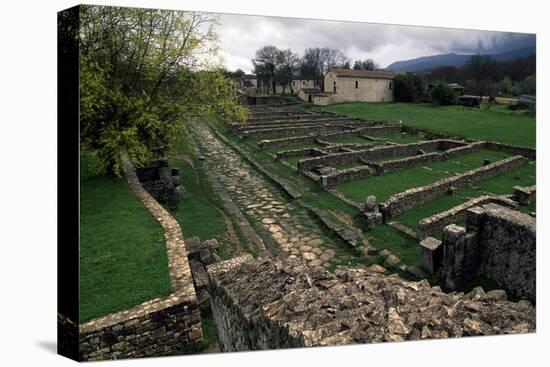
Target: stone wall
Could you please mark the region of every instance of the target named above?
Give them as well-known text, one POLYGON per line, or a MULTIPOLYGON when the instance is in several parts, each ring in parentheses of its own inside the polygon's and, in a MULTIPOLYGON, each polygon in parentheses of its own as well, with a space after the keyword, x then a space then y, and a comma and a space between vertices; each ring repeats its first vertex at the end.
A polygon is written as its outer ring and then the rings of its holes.
POLYGON ((183 237, 178 223, 140 184, 134 168, 126 152, 121 152, 121 161, 130 187, 147 209, 160 223, 163 229, 168 255, 169 271, 173 293, 167 297, 150 300, 132 308, 87 321, 79 326, 79 349, 81 361, 130 358, 168 355, 173 354, 185 346, 202 339, 202 332, 199 308, 183 237))
POLYGON ((184 191, 180 184, 179 170, 175 168, 170 169, 167 159, 163 157, 147 163, 146 166, 136 168, 136 173, 142 186, 158 201, 170 205, 176 205, 184 196, 184 191))
POLYGON ((374 171, 370 167, 366 166, 357 166, 359 167, 354 167, 343 170, 339 170, 333 173, 325 175, 321 175, 320 182, 323 187, 330 188, 334 188, 337 184, 345 182, 357 180, 362 179, 368 177, 372 175, 374 171))
POLYGON ((296 135, 300 135, 312 133, 315 134, 341 130, 343 127, 333 123, 321 124, 313 124, 305 126, 298 126, 278 128, 270 128, 247 130, 243 130, 241 134, 243 138, 257 138, 280 137, 287 137, 296 135))
MULTIPOLYGON (((329 155, 321 157, 307 159, 303 160, 298 163, 298 168, 301 172, 310 170, 317 166, 336 166, 353 162, 361 159, 365 161, 369 161, 401 156, 411 156, 415 155, 421 150, 425 152, 431 152, 439 150, 446 147, 450 142, 446 140, 434 140, 423 142, 399 145, 384 146, 349 152, 329 155)), ((457 144, 466 145, 466 143, 460 142, 456 142, 457 144)))
POLYGON ((513 156, 481 167, 467 172, 443 179, 429 185, 413 188, 391 196, 380 208, 386 220, 397 214, 425 203, 443 195, 453 188, 457 188, 510 171, 520 166, 527 164, 528 160, 522 156, 513 156))
POLYGON ((517 298, 526 299, 532 302, 536 302, 536 220, 529 215, 494 204, 488 204, 472 208, 467 211, 466 228, 453 225, 446 227, 441 245, 443 252, 440 268, 438 273, 444 280, 446 286, 452 289, 460 289, 468 281, 478 276, 483 276, 492 280, 505 289, 508 293, 517 298))
POLYGON ((527 158, 532 159, 536 159, 536 149, 527 147, 510 145, 496 142, 485 142, 485 148, 487 149, 499 151, 517 155, 521 155, 527 158))
POLYGON ((324 92, 334 93, 330 103, 337 103, 349 101, 378 102, 393 102, 393 79, 377 78, 366 78, 340 77, 329 71, 324 78, 324 92), (336 90, 333 89, 336 85, 336 90), (356 88, 356 83, 358 83, 356 88))
POLYGON ((520 205, 524 205, 529 204, 533 201, 536 200, 536 185, 531 186, 527 187, 523 187, 515 186, 513 189, 513 197, 520 205))
POLYGON ((333 274, 320 267, 311 267, 298 260, 263 258, 254 259, 248 255, 212 265, 208 267, 212 312, 218 332, 221 350, 225 352, 352 344, 497 334, 533 332, 535 328, 535 308, 528 302, 511 302, 506 300, 506 295, 499 291, 485 292, 479 288, 468 294, 458 293, 445 294, 439 287, 431 287, 427 281, 409 282, 398 277, 381 274, 386 270, 377 265, 367 269, 337 269, 333 274))
POLYGON ((259 146, 263 148, 273 148, 287 146, 297 145, 314 144, 315 142, 315 135, 308 135, 304 136, 299 136, 286 138, 266 140, 263 140, 258 143, 259 146))
POLYGON ((306 148, 302 149, 299 149, 289 150, 278 152, 276 154, 276 158, 278 159, 282 159, 292 157, 307 155, 309 155, 313 157, 318 156, 326 155, 327 153, 324 151, 320 149, 316 148, 306 148))
POLYGON ((375 169, 376 173, 380 175, 390 173, 398 170, 432 162, 439 161, 446 159, 445 155, 439 153, 433 152, 405 158, 377 163, 369 163, 375 169))
POLYGON ((422 238, 433 235, 439 231, 443 230, 448 225, 456 222, 465 216, 466 211, 470 208, 488 203, 494 203, 511 208, 515 208, 518 203, 506 197, 500 196, 484 195, 467 201, 450 209, 420 220, 418 224, 418 233, 422 238))

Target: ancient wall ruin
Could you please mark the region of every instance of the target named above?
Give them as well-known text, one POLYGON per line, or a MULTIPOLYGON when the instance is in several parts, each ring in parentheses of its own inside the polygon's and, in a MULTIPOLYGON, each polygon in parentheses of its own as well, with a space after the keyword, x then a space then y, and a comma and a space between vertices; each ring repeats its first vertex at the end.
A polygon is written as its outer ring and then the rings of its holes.
POLYGON ((147 209, 162 226, 166 243, 171 284, 173 293, 166 297, 150 300, 132 308, 90 320, 79 325, 79 359, 83 361, 169 355, 176 352, 185 346, 202 339, 202 329, 198 303, 182 233, 178 223, 140 184, 133 165, 125 151, 121 153, 121 161, 130 187, 147 209))
POLYGON ((329 174, 320 176, 320 182, 323 187, 330 188, 334 188, 337 184, 361 179, 371 176, 374 172, 373 169, 367 166, 359 166, 337 171, 329 174))
POLYGON ((457 188, 507 172, 528 163, 528 159, 522 156, 514 156, 451 177, 443 179, 429 185, 413 188, 391 196, 380 208, 386 220, 397 214, 432 200, 443 195, 453 188, 457 188))
POLYGON ((487 277, 495 282, 515 298, 526 299, 532 302, 536 302, 536 222, 532 216, 493 203, 468 209, 466 216, 466 228, 452 224, 446 227, 444 233, 442 241, 429 237, 422 241, 421 245, 425 267, 439 275, 450 289, 461 289, 466 282, 479 276, 487 277))
MULTIPOLYGON (((327 155, 322 157, 313 158, 301 160, 298 164, 299 171, 303 172, 311 169, 317 166, 336 166, 353 162, 361 159, 366 162, 387 158, 407 156, 414 156, 420 151, 427 153, 446 149, 450 142, 446 140, 433 140, 423 142, 399 145, 384 146, 344 153, 327 155)), ((461 146, 467 145, 466 143, 460 142, 455 142, 461 146)))
POLYGON ((297 145, 314 144, 315 142, 315 135, 307 135, 305 136, 299 136, 286 138, 266 140, 263 140, 258 143, 259 146, 263 148, 273 148, 287 146, 297 145))
POLYGON ((536 159, 536 149, 527 147, 510 145, 496 142, 485 142, 485 148, 491 150, 500 151, 512 154, 521 155, 527 158, 532 159, 536 159))
POLYGON ((528 302, 507 302, 504 292, 497 291, 485 292, 479 288, 466 295, 459 293, 444 294, 439 287, 431 287, 427 281, 409 282, 398 277, 381 274, 385 270, 377 265, 369 269, 342 269, 331 273, 320 267, 311 267, 298 260, 263 258, 254 259, 249 255, 208 266, 212 311, 218 332, 221 350, 228 352, 237 351, 352 344, 467 336, 533 332, 535 328, 535 308, 528 302))
POLYGON ((526 205, 536 200, 536 185, 531 186, 527 187, 523 187, 515 186, 513 189, 513 196, 514 200, 518 202, 521 205, 526 205))
POLYGON ((489 203, 495 203, 506 207, 513 208, 517 207, 517 202, 504 196, 482 195, 482 196, 471 199, 461 204, 444 211, 423 219, 419 221, 417 230, 419 237, 423 238, 434 234, 444 229, 448 225, 456 222, 465 217, 465 214, 467 210, 473 207, 489 203))
POLYGON ((163 157, 149 162, 145 166, 136 168, 136 173, 142 186, 158 201, 170 205, 176 205, 184 196, 183 189, 180 184, 179 170, 175 168, 170 169, 167 159, 163 157))

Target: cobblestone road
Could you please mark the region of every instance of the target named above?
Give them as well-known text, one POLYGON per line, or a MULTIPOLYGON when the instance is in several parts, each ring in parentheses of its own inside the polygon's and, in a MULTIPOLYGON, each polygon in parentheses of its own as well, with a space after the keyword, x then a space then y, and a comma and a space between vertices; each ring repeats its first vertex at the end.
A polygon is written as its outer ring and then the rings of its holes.
POLYGON ((246 216, 250 222, 260 224, 278 245, 282 253, 292 257, 301 257, 312 265, 328 265, 335 255, 335 251, 326 245, 331 242, 322 232, 317 225, 307 214, 306 209, 292 204, 283 193, 245 161, 233 150, 217 138, 207 126, 196 125, 192 130, 192 135, 204 158, 204 166, 218 180, 235 203, 246 216))

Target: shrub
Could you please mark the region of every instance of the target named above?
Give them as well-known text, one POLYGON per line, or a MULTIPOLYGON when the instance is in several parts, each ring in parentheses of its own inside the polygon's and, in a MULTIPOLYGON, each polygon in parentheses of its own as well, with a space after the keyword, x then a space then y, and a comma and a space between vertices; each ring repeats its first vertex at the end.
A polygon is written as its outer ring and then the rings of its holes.
POLYGON ((433 85, 431 96, 432 94, 432 102, 439 105, 449 105, 456 104, 456 97, 454 92, 452 88, 446 83, 442 82, 439 82, 433 85))
POLYGON ((405 102, 415 102, 419 100, 422 96, 424 92, 425 85, 423 79, 416 75, 411 73, 405 74, 400 74, 395 77, 394 82, 394 97, 396 101, 405 102))

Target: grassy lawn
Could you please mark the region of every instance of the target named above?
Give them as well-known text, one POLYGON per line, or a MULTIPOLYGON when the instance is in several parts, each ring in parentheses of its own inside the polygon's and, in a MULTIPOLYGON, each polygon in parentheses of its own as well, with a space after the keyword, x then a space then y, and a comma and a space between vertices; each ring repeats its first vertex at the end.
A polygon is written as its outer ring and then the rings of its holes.
POLYGON ((95 175, 89 171, 86 157, 81 157, 80 232, 80 321, 84 321, 113 312, 129 308, 156 297, 167 296, 171 291, 166 249, 162 228, 141 203, 130 189, 125 178, 114 178, 95 175))
MULTIPOLYGON (((416 228, 420 220, 444 211, 461 204, 469 200, 480 196, 493 194, 497 195, 512 194, 514 186, 530 186, 535 184, 536 174, 536 165, 534 160, 528 164, 517 169, 477 183, 471 187, 465 187, 461 188, 453 195, 447 195, 440 197, 406 212, 402 213, 395 217, 396 220, 413 228, 416 228)), ((531 205, 520 207, 520 210, 528 212, 534 211, 534 203, 529 204, 531 205)))
POLYGON ((372 144, 373 142, 360 136, 354 136, 352 137, 347 137, 331 138, 327 138, 326 141, 336 144, 372 144))
POLYGON ((375 195, 379 202, 387 200, 391 195, 411 188, 425 185, 446 177, 482 166, 484 159, 489 159, 494 162, 510 156, 506 153, 493 151, 482 149, 473 153, 461 156, 445 161, 436 162, 421 166, 404 169, 380 176, 374 176, 359 180, 343 183, 336 186, 337 190, 353 200, 359 202, 365 202, 367 195, 375 195))
POLYGON ((535 147, 536 141, 535 135, 536 129, 536 122, 534 113, 530 111, 510 111, 504 105, 494 106, 489 109, 477 109, 460 106, 438 106, 422 103, 377 103, 356 102, 331 105, 323 108, 329 111, 340 113, 355 117, 359 117, 385 121, 401 121, 410 126, 438 133, 478 140, 494 140, 504 143, 524 146, 535 147))
POLYGON ((406 133, 393 133, 391 134, 378 135, 372 136, 375 138, 385 142, 391 142, 399 144, 408 144, 427 140, 417 135, 406 133))
POLYGON ((171 155, 169 164, 173 167, 178 167, 180 171, 181 184, 184 188, 185 192, 185 199, 178 203, 176 217, 180 225, 185 238, 197 236, 204 240, 214 238, 221 240, 227 230, 223 214, 217 206, 217 200, 205 177, 197 170, 192 167, 186 160, 179 158, 175 155, 171 155))

